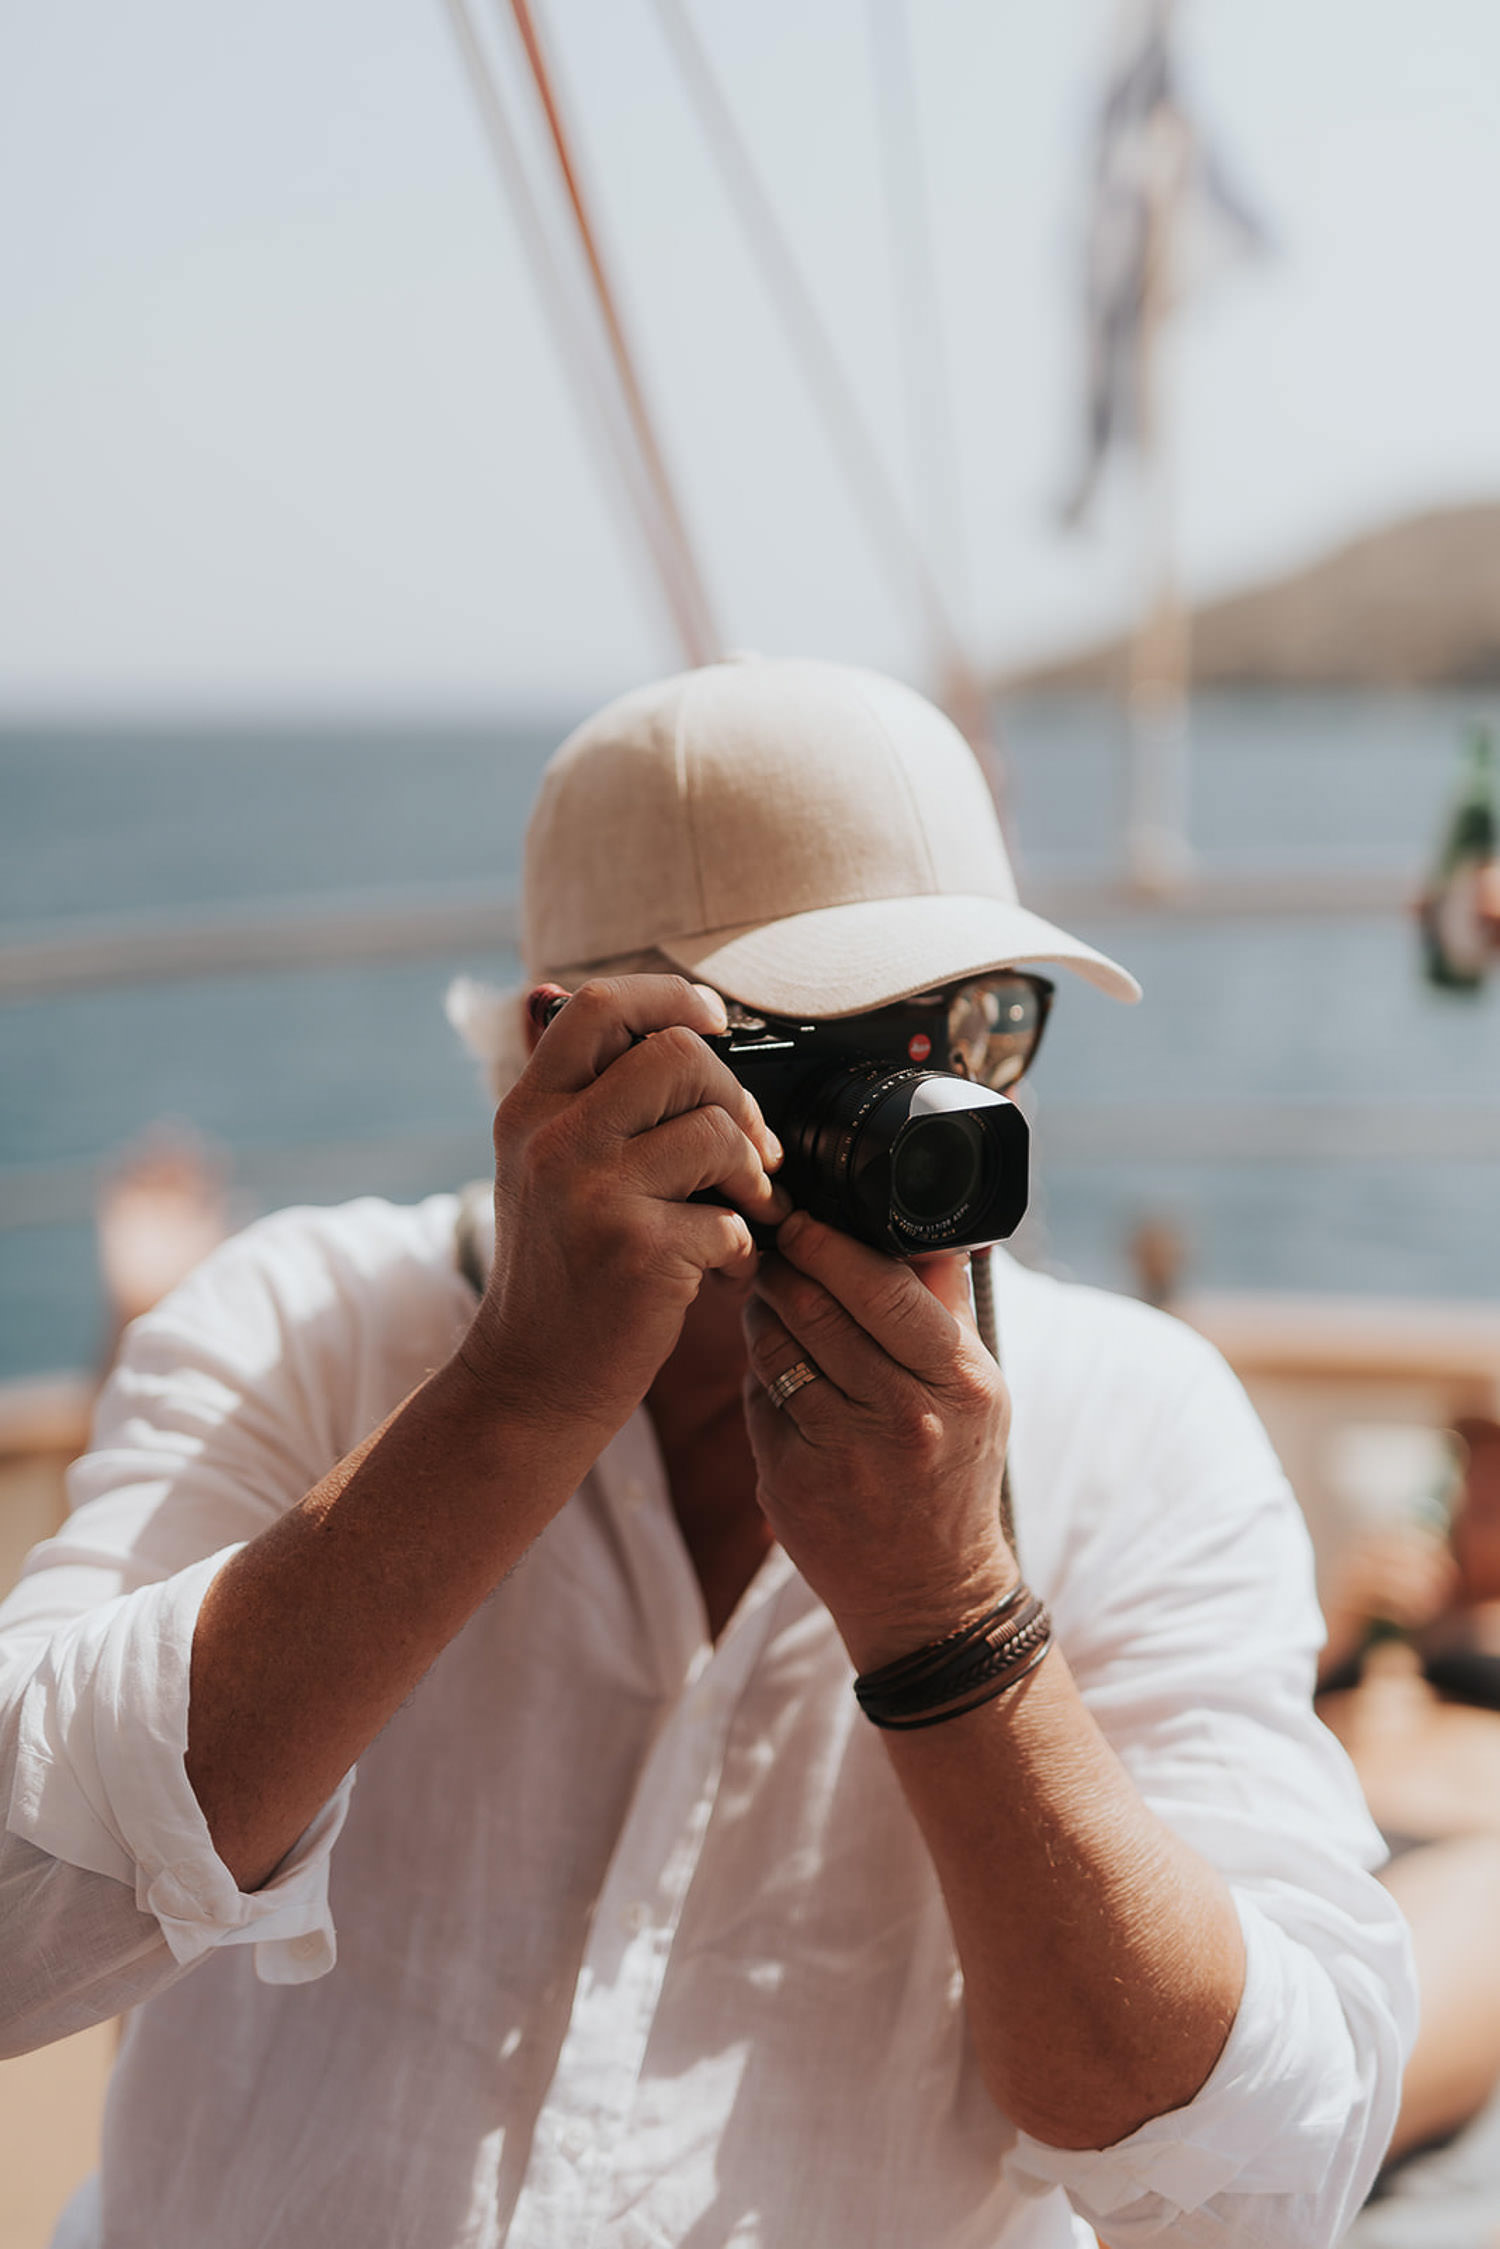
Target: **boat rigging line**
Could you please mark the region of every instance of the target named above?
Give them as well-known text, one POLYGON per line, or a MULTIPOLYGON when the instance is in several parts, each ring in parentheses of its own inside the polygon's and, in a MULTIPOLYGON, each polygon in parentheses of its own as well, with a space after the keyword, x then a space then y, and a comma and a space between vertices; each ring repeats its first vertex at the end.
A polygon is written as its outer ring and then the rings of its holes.
POLYGON ((690 604, 684 619, 684 642, 695 665, 708 663, 721 653, 722 643, 713 618, 704 577, 678 502, 626 333, 617 292, 606 270, 599 234, 584 196, 580 166, 573 155, 562 117, 554 67, 547 63, 529 0, 510 0, 510 7, 538 95, 598 305, 626 412, 663 520, 680 561, 680 589, 690 604))
POLYGON ((929 176, 924 150, 908 0, 866 0, 870 58, 876 96, 877 141, 890 247, 892 290, 905 398, 911 470, 931 568, 947 591, 961 637, 967 642, 972 619, 968 545, 965 537, 961 474, 953 418, 954 394, 938 276, 929 176))
POLYGON ((493 165, 508 200, 555 343, 588 425, 603 449, 647 550, 683 659, 691 666, 712 661, 722 647, 702 569, 685 523, 636 362, 564 120, 554 65, 549 65, 527 0, 511 0, 509 9, 536 95, 597 319, 597 329, 564 268, 532 183, 494 62, 472 20, 468 0, 444 0, 445 10, 473 96, 493 165))
MULTIPOLYGON (((536 284, 569 375, 608 453, 653 565, 683 656, 691 666, 713 661, 723 648, 704 574, 669 470, 568 124, 556 64, 546 52, 533 0, 496 0, 497 15, 510 18, 529 74, 597 324, 591 320, 558 256, 500 87, 496 66, 469 13, 476 0, 443 0, 497 173, 512 207, 536 284)), ((956 551, 957 475, 940 395, 941 361, 932 357, 925 383, 908 364, 908 409, 927 434, 917 458, 918 482, 930 487, 932 522, 947 525, 930 550, 913 527, 726 97, 681 0, 655 0, 660 27, 857 515, 903 607, 916 596, 939 698, 976 750, 999 799, 1001 776, 989 695, 950 608, 935 550, 956 551)), ((893 254, 899 294, 916 292, 930 313, 936 301, 915 110, 910 105, 885 131, 888 196, 893 206, 915 181, 922 207, 902 255, 893 254)), ((885 22, 871 16, 878 76, 904 66, 905 22, 892 25, 888 0, 885 22)), ((934 319, 920 321, 939 353, 934 319)))
POLYGON ((944 703, 993 773, 993 742, 989 739, 988 697, 965 648, 938 580, 895 488, 727 98, 681 0, 654 0, 656 15, 679 68, 684 88, 790 347, 853 502, 903 604, 915 594, 926 628, 944 703))
POLYGON ((602 458, 606 490, 645 540, 672 620, 688 607, 676 591, 677 562, 656 515, 654 500, 621 413, 610 370, 602 357, 602 344, 564 274, 528 176, 513 123, 502 95, 498 76, 470 18, 466 0, 442 0, 469 83, 490 157, 510 207, 545 317, 550 323, 564 377, 573 389, 585 430, 602 458))

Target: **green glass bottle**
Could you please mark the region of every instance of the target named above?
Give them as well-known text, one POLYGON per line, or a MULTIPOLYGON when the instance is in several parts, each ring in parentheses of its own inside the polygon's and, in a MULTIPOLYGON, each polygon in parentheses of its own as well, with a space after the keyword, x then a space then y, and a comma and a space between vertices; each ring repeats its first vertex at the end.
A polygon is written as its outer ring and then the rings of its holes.
POLYGON ((1482 987, 1495 950, 1487 898, 1493 894, 1497 858, 1500 854, 1500 810, 1497 806, 1495 749, 1491 728, 1477 722, 1469 727, 1465 746, 1463 775, 1451 810, 1429 886, 1418 908, 1426 979, 1441 990, 1475 993, 1482 987))

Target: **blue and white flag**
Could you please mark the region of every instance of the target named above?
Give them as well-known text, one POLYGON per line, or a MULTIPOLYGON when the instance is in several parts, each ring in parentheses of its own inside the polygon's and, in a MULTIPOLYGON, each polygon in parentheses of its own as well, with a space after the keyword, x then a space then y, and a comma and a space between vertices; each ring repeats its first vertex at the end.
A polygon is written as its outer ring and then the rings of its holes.
POLYGON ((1147 318, 1171 307, 1225 265, 1269 247, 1266 231, 1185 106, 1172 50, 1174 0, 1126 0, 1118 21, 1115 60, 1107 79, 1094 136, 1093 182, 1086 248, 1087 414, 1083 465, 1061 515, 1070 527, 1084 519, 1112 451, 1143 442, 1148 403, 1143 394, 1147 318))

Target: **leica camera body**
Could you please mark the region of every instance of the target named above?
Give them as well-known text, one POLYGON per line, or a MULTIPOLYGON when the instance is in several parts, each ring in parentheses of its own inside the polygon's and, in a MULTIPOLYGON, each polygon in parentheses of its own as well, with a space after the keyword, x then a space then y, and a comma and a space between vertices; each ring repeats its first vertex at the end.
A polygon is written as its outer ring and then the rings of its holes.
POLYGON ((1027 1209, 1029 1130, 1023 1114, 1006 1096, 949 1069, 925 1066, 947 1050, 948 1000, 936 993, 842 1020, 798 1021, 750 1013, 729 1002, 730 1028, 708 1040, 755 1099, 786 1152, 781 1180, 798 1207, 889 1254, 904 1258, 995 1243, 1011 1235, 1027 1209))

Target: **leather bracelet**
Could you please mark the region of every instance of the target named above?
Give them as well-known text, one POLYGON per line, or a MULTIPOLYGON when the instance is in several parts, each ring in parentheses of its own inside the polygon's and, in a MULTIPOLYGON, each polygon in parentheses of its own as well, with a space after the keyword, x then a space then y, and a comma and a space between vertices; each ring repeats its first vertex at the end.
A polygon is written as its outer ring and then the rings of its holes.
POLYGON ((1051 1618, 1044 1604, 1022 1584, 975 1623, 856 1679, 853 1686, 863 1714, 879 1728, 905 1730, 934 1725, 966 1713, 1018 1685, 1041 1661, 1051 1645, 1051 1618))
POLYGON ((990 1611, 984 1613, 970 1624, 864 1675, 856 1683, 856 1692, 862 1687, 880 1691, 896 1688, 929 1673, 944 1659, 954 1658, 992 1631, 1031 1597, 1026 1586, 1019 1581, 1010 1593, 990 1611))
MULTIPOLYGON (((939 1702, 965 1693, 972 1687, 986 1683, 1004 1669, 1013 1651, 1018 1653, 1034 1644, 1041 1604, 1030 1594, 1005 1622, 992 1630, 982 1627, 979 1636, 960 1649, 925 1666, 896 1683, 876 1682, 873 1699, 885 1715, 896 1717, 929 1709, 939 1702)), ((869 1682, 862 1701, 870 1699, 869 1682)))
POLYGON ((1006 1635, 1003 1644, 980 1652, 979 1656, 952 1670, 947 1668, 898 1694, 865 1695, 860 1698, 866 1716, 878 1725, 897 1727, 938 1722, 935 1711, 952 1717, 995 1697, 1020 1680, 1050 1645, 1050 1619, 1039 1603, 1015 1633, 1006 1635))
POLYGON ((927 1712, 938 1703, 966 1696, 973 1690, 1001 1680, 1034 1650, 1051 1628, 1041 1603, 1033 1600, 1026 1610, 1018 1613, 1015 1629, 998 1636, 993 1644, 983 1640, 960 1664, 944 1667, 940 1677, 917 1682, 896 1694, 885 1694, 878 1698, 883 1715, 895 1719, 927 1712))
POLYGON ((1003 1644, 1032 1620, 1041 1605, 1020 1581, 1000 1602, 968 1625, 864 1675, 856 1683, 856 1693, 885 1700, 919 1686, 925 1687, 940 1674, 957 1684, 969 1666, 1003 1644))

